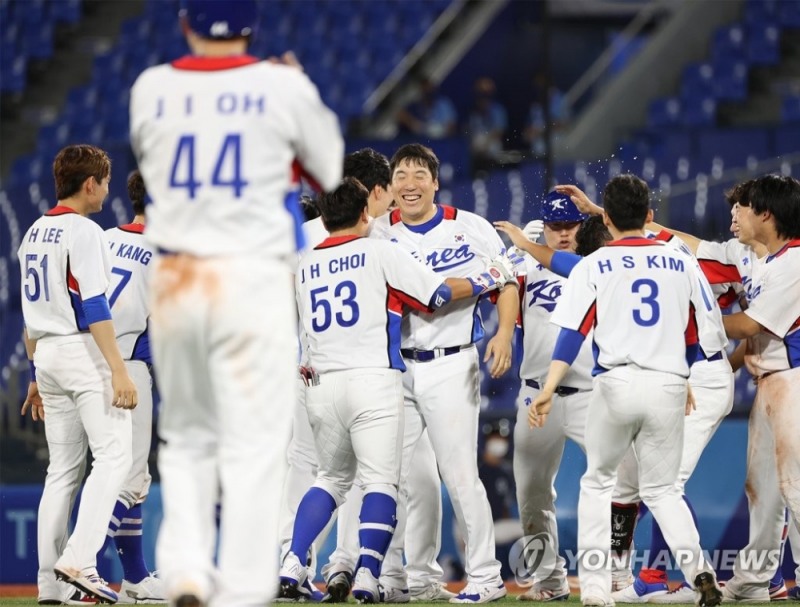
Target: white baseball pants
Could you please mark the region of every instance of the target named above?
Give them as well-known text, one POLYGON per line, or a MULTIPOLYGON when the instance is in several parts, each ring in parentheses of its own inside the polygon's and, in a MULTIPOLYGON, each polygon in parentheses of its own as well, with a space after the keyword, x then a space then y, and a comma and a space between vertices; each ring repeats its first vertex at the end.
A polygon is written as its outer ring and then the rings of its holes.
POLYGON ((138 403, 136 408, 131 411, 132 425, 132 452, 133 462, 129 473, 123 484, 119 499, 127 504, 129 508, 136 504, 144 501, 148 494, 151 483, 151 477, 148 464, 152 438, 153 398, 152 389, 152 377, 148 365, 142 361, 130 360, 125 363, 129 374, 136 385, 138 396, 138 403))

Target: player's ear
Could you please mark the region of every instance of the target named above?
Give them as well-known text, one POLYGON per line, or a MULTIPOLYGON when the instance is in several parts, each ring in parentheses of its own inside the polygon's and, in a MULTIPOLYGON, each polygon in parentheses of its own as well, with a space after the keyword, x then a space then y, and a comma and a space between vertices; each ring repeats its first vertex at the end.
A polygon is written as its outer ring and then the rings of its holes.
POLYGON ((648 210, 645 223, 649 223, 653 222, 654 218, 654 212, 652 208, 648 210))

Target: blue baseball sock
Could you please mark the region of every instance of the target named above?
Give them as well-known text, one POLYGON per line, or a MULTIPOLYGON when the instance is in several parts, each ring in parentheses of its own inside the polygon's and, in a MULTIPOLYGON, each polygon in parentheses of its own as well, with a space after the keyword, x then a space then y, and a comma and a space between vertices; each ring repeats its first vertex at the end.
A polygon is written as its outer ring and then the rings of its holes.
MULTIPOLYGON (((785 581, 782 574, 782 565, 784 558, 785 546, 788 534, 789 516, 788 510, 785 510, 785 520, 780 545, 779 562, 778 567, 773 577, 770 582, 770 587, 778 587, 784 584, 785 581)), ((793 551, 800 550, 800 546, 796 548, 792 546, 793 551)), ((800 578, 796 581, 800 586, 800 578)))
POLYGON ((121 524, 114 537, 118 555, 123 569, 123 578, 132 583, 138 583, 148 576, 149 572, 144 559, 142 529, 142 511, 141 504, 137 504, 130 508, 121 520, 121 524))
POLYGON ((96 558, 99 563, 104 557, 106 551, 117 531, 124 516, 128 509, 128 506, 124 503, 118 500, 115 504, 105 540, 96 558))
POLYGON ((311 487, 301 501, 296 514, 290 550, 300 559, 301 563, 305 564, 311 545, 328 523, 337 507, 334 498, 329 493, 318 487, 311 487))
POLYGON ((378 492, 369 492, 364 495, 360 516, 359 536, 360 546, 360 555, 356 567, 356 571, 361 567, 367 567, 375 578, 379 578, 383 559, 388 548, 396 526, 396 500, 387 494, 378 492))
MULTIPOLYGON (((657 570, 666 572, 666 559, 659 559, 658 554, 669 554, 669 548, 665 540, 660 527, 657 522, 653 518, 651 533, 651 547, 648 562, 648 568, 651 568, 649 563, 652 563, 654 558, 658 559, 658 562, 657 570)), ((695 527, 698 523, 696 514, 688 498, 684 494, 683 499, 687 506, 691 514, 695 527)))

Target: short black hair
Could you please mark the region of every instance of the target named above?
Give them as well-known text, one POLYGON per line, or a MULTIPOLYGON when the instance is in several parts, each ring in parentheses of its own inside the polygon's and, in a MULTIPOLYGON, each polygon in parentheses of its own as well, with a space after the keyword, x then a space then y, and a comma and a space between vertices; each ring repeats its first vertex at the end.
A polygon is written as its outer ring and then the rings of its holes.
POLYGON ((431 148, 420 144, 407 144, 400 147, 391 158, 390 166, 392 176, 398 165, 405 161, 410 164, 427 168, 430 172, 434 180, 438 180, 438 175, 440 164, 439 160, 431 148))
POLYGON ((604 190, 603 196, 604 210, 615 227, 621 231, 636 230, 644 227, 650 206, 649 199, 649 189, 645 181, 632 174, 628 173, 616 176, 609 181, 604 190))
POLYGON ((391 179, 391 172, 388 158, 382 154, 371 148, 363 148, 346 156, 344 160, 343 176, 357 178, 367 189, 371 193, 376 186, 380 186, 384 189, 388 189, 391 179))
POLYGON ((304 216, 304 221, 310 221, 320 216, 320 212, 315 199, 307 195, 301 195, 299 203, 304 216))
POLYGON ((726 191, 724 195, 730 206, 733 206, 737 204, 741 206, 750 206, 750 190, 752 187, 754 180, 751 179, 734 185, 731 189, 726 191))
POLYGON ((793 239, 800 238, 800 181, 792 177, 773 175, 769 174, 756 178, 753 182, 749 192, 750 206, 754 213, 770 212, 774 219, 777 235, 781 238, 793 239))
POLYGON ((319 197, 317 202, 325 228, 329 232, 354 227, 358 222, 364 210, 367 206, 369 193, 365 186, 353 177, 345 177, 336 189, 319 197))
POLYGON ((134 170, 130 174, 127 181, 127 190, 130 201, 131 199, 133 210, 135 215, 139 215, 144 214, 147 196, 147 192, 143 178, 141 174, 138 170, 134 170))
POLYGON ((605 224, 601 215, 593 215, 582 222, 575 236, 576 244, 576 254, 585 257, 602 247, 613 238, 605 224))

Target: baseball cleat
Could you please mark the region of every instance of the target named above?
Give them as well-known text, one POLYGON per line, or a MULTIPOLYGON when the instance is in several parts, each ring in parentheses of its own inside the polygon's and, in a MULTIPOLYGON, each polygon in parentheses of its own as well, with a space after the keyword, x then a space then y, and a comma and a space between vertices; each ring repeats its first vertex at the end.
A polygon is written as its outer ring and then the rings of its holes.
POLYGON ((789 596, 788 590, 785 584, 782 580, 780 584, 776 584, 770 583, 769 589, 769 593, 770 601, 783 601, 788 600, 789 596))
POLYGON ((118 600, 118 596, 98 574, 94 569, 84 572, 80 570, 56 565, 54 568, 56 579, 66 582, 74 586, 89 596, 104 604, 115 604, 118 600))
POLYGON ((507 591, 502 581, 499 585, 489 584, 484 584, 468 583, 466 587, 458 594, 449 600, 450 603, 469 603, 473 604, 486 603, 501 599, 507 595, 507 591))
POLYGON ((702 572, 695 577, 694 584, 696 589, 700 595, 696 602, 699 607, 715 607, 722 602, 723 595, 719 587, 713 574, 709 572, 702 572))
POLYGON ((554 601, 565 601, 569 599, 570 595, 570 590, 568 582, 565 578, 559 587, 554 589, 544 588, 540 582, 535 583, 530 589, 523 594, 517 596, 517 600, 522 601, 547 602, 554 601))
POLYGON ((119 593, 118 604, 161 604, 167 602, 163 581, 154 574, 150 574, 136 584, 123 579, 119 593))
POLYGON ((57 599, 41 599, 37 601, 39 605, 97 605, 97 600, 90 597, 81 591, 72 586, 67 586, 67 591, 64 597, 57 599))
POLYGON ((722 594, 723 602, 754 603, 770 603, 768 589, 766 588, 761 588, 757 589, 756 594, 744 595, 736 592, 734 584, 730 583, 734 580, 730 580, 719 584, 722 594))
POLYGON ((581 592, 581 602, 584 607, 614 607, 615 603, 613 598, 611 597, 599 587, 590 587, 581 592))
POLYGON ((684 583, 675 589, 665 594, 652 597, 649 601, 650 603, 665 604, 694 604, 697 597, 696 591, 684 583))
POLYGON ((284 560, 279 572, 280 580, 280 587, 277 599, 277 602, 301 602, 307 600, 312 600, 312 591, 306 585, 308 574, 307 570, 305 566, 294 553, 289 552, 284 560))
POLYGON ((429 602, 443 600, 449 600, 457 595, 449 591, 448 591, 444 585, 440 583, 434 583, 421 590, 416 590, 410 593, 410 600, 413 602, 429 602))
MULTIPOLYGON (((800 585, 796 585, 796 586, 788 590, 788 598, 796 601, 800 601, 800 585)), ((800 584, 800 579, 795 582, 798 584, 800 584)))
POLYGON ((367 604, 379 603, 381 599, 378 581, 372 573, 367 567, 360 567, 356 572, 353 584, 352 593, 354 597, 359 603, 367 604))
POLYGON ((651 599, 657 596, 667 594, 669 589, 666 583, 661 582, 653 583, 648 583, 637 576, 631 585, 618 591, 611 593, 611 598, 617 603, 633 604, 638 603, 646 603, 651 599))
POLYGON ((386 603, 410 603, 410 594, 407 588, 380 587, 380 589, 381 602, 386 603))
POLYGON ((328 579, 326 591, 320 602, 327 603, 342 603, 347 601, 352 585, 352 575, 347 572, 337 572, 328 579))
POLYGON ((612 571, 612 592, 622 590, 633 584, 635 579, 630 570, 624 570, 616 571, 612 571))

